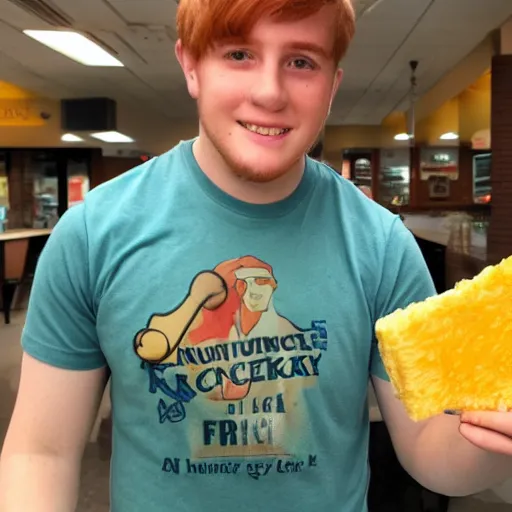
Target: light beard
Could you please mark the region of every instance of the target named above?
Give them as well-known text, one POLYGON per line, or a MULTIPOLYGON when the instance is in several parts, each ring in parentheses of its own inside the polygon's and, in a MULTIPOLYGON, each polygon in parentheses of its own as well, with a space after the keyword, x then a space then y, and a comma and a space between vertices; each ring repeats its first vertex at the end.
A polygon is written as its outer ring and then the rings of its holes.
POLYGON ((242 161, 238 160, 231 155, 229 149, 225 149, 225 145, 217 134, 206 125, 201 123, 202 130, 224 164, 225 168, 231 172, 235 176, 242 181, 259 184, 270 183, 284 176, 297 165, 299 165, 305 154, 301 154, 297 159, 286 162, 284 160, 282 165, 273 169, 258 169, 253 166, 246 165, 242 161))

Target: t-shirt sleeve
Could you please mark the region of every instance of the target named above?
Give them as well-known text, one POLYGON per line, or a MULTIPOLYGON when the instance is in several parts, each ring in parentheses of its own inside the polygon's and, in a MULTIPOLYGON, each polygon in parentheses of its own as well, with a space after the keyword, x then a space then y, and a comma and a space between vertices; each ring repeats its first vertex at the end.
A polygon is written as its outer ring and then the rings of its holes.
POLYGON ((90 273, 88 243, 84 214, 85 205, 81 204, 71 208, 59 220, 42 252, 37 265, 29 301, 27 315, 21 341, 24 351, 33 357, 53 366, 75 370, 89 370, 105 366, 105 359, 101 350, 96 330, 96 318, 90 273))
MULTIPOLYGON (((381 277, 375 300, 375 321, 389 314, 400 308, 404 308, 414 302, 419 302, 436 294, 436 289, 422 254, 412 234, 405 226, 401 220, 397 217, 394 222, 387 243, 384 256, 381 277)), ((377 340, 374 334, 370 368, 371 374, 382 379, 390 381, 382 361, 377 340)))

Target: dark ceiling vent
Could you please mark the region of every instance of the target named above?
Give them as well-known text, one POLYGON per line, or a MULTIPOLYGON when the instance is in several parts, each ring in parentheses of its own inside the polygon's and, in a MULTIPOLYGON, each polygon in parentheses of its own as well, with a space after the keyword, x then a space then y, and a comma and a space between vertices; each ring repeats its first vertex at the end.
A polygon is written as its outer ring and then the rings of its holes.
POLYGON ((30 13, 50 25, 55 27, 70 28, 74 21, 63 12, 49 0, 8 0, 9 2, 30 13))

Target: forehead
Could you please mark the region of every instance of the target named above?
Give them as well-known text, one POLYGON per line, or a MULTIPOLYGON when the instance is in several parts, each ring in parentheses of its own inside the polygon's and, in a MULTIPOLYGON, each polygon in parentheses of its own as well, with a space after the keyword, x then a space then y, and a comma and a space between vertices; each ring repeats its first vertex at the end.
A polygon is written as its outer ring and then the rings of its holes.
POLYGON ((280 19, 275 16, 261 17, 247 33, 237 39, 256 44, 270 44, 275 47, 278 46, 299 46, 301 45, 322 48, 326 53, 331 54, 334 47, 336 34, 336 13, 334 5, 326 5, 316 13, 308 17, 300 19, 280 19))

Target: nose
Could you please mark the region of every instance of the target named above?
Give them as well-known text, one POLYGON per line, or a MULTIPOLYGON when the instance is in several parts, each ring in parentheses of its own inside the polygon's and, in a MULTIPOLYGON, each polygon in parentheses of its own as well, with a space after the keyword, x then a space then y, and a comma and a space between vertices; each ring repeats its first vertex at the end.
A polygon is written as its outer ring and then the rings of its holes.
POLYGON ((266 110, 273 112, 277 112, 283 110, 287 103, 287 93, 282 71, 277 64, 270 63, 258 69, 257 76, 255 76, 251 90, 251 99, 254 105, 266 110))

